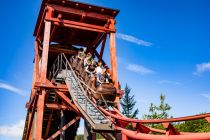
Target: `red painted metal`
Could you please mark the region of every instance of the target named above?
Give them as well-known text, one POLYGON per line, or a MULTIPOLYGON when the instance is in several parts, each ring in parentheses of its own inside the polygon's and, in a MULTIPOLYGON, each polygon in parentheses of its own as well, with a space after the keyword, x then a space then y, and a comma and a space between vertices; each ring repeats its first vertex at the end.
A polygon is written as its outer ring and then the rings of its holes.
POLYGON ((42 58, 41 71, 41 81, 42 83, 46 83, 46 79, 47 69, 48 60, 49 44, 50 34, 51 22, 47 21, 46 20, 45 25, 44 39, 43 46, 42 58))
POLYGON ((36 131, 36 138, 37 140, 41 140, 42 138, 42 125, 43 119, 44 107, 44 103, 46 92, 47 91, 43 90, 42 91, 38 97, 37 110, 37 116, 36 131))
POLYGON ((210 117, 210 113, 198 115, 183 117, 176 118, 164 119, 157 119, 145 120, 141 120, 128 118, 124 116, 120 116, 111 114, 110 112, 101 107, 99 107, 101 111, 103 111, 107 116, 111 116, 113 118, 123 121, 131 122, 136 123, 163 123, 178 122, 192 120, 203 119, 207 117, 210 117))
POLYGON ((131 139, 148 140, 209 140, 210 138, 210 133, 192 133, 189 135, 155 135, 140 133, 138 133, 135 131, 128 130, 123 128, 118 128, 121 130, 122 134, 131 139))
POLYGON ((76 118, 72 120, 64 126, 51 136, 46 140, 53 140, 54 139, 64 131, 70 126, 76 122, 76 121, 80 119, 79 115, 77 118, 76 116, 76 118))
MULTIPOLYGON (((210 114, 206 114, 169 119, 147 120, 130 119, 124 116, 120 113, 120 106, 119 101, 124 91, 120 90, 118 81, 115 33, 116 32, 115 25, 115 17, 120 11, 72 1, 62 0, 64 1, 48 0, 43 0, 36 26, 34 31, 35 41, 35 52, 34 71, 32 89, 29 103, 26 105, 28 112, 23 138, 27 140, 32 139, 32 135, 36 136, 36 140, 48 139, 54 139, 76 121, 81 117, 86 118, 82 116, 76 105, 72 102, 67 86, 64 84, 56 84, 54 80, 47 79, 49 74, 49 65, 51 65, 55 58, 60 52, 70 56, 77 53, 77 50, 68 49, 74 45, 79 45, 87 47, 89 52, 93 52, 104 65, 106 64, 102 59, 107 37, 109 34, 110 48, 110 61, 111 66, 110 70, 114 85, 118 90, 116 101, 118 103, 118 107, 108 111, 102 107, 98 107, 115 125, 118 136, 121 134, 121 139, 124 140, 140 139, 149 140, 195 140, 193 139, 205 140, 210 139, 210 133, 198 133, 178 132, 171 123, 176 122, 200 119, 205 119, 210 123, 210 114), (53 116, 61 110, 70 111, 74 113, 77 117, 72 119, 62 128, 57 131, 50 132, 51 125, 54 120, 53 116), (151 124, 158 123, 163 124, 165 130, 156 129, 143 125, 147 123, 151 124), (53 42, 69 45, 68 48, 53 47, 49 45, 53 42), (135 129, 135 131, 125 129, 128 124, 132 125, 135 129), (96 50, 100 43, 102 43, 100 55, 96 50), (149 132, 158 132, 164 135, 153 135, 149 132), (36 126, 34 133, 32 126, 36 126), (54 135, 49 137, 49 133, 54 135), (37 115, 35 120, 35 111, 37 115), (42 135, 43 129, 45 133, 42 135), (48 97, 53 95, 53 97, 48 97), (45 112, 50 112, 49 114, 45 112)), ((111 135, 108 135, 104 132, 99 132, 107 138, 111 140, 111 135)))
POLYGON ((56 92, 56 93, 59 97, 63 99, 63 101, 67 104, 73 109, 75 109, 73 110, 79 114, 80 114, 80 113, 77 107, 72 103, 71 104, 72 101, 65 95, 61 92, 56 92))

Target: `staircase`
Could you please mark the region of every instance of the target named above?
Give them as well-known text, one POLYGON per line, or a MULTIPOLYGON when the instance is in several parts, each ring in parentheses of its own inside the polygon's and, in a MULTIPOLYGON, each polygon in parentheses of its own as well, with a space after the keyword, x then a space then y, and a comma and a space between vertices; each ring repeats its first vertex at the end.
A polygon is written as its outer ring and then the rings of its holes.
MULTIPOLYGON (((114 130, 114 126, 112 122, 103 114, 91 100, 87 97, 86 92, 83 87, 80 80, 77 77, 69 62, 65 63, 65 69, 59 70, 59 71, 56 75, 55 80, 58 81, 65 81, 72 99, 74 103, 77 107, 85 120, 90 124, 93 130, 98 131, 112 131, 114 130)), ((64 54, 60 54, 64 56, 63 60, 69 61, 65 58, 64 54)))

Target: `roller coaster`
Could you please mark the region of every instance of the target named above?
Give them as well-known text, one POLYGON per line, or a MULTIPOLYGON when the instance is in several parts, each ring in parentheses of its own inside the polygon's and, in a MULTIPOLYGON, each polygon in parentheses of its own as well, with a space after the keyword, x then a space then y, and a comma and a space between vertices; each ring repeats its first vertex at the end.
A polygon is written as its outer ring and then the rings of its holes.
POLYGON ((120 111, 120 100, 123 94, 118 80, 117 69, 115 35, 116 31, 115 26, 116 22, 115 18, 120 11, 117 10, 79 2, 67 0, 43 0, 41 6, 34 32, 35 40, 35 52, 33 82, 29 101, 26 105, 27 111, 22 140, 40 140, 44 139, 49 140, 57 139, 68 140, 75 139, 76 134, 79 124, 80 118, 83 118, 85 123, 84 134, 84 139, 88 140, 92 140, 96 139, 96 133, 101 134, 105 139, 112 140, 116 139, 123 140, 132 140, 136 139, 143 140, 210 140, 210 132, 203 133, 183 132, 179 132, 173 125, 174 123, 200 119, 205 119, 210 123, 210 114, 205 114, 185 117, 166 119, 142 120, 127 118, 120 111), (75 57, 83 46, 87 48, 86 52, 96 56, 98 61, 102 62, 103 67, 107 67, 112 82, 103 83, 97 86, 97 80, 96 76, 90 76, 84 68, 83 60, 80 60, 75 57), (110 55, 110 69, 103 59, 103 54, 109 35, 110 55), (145 124, 162 124, 164 130, 151 127, 145 124), (131 130, 126 129, 126 125, 132 125, 133 129, 131 130))

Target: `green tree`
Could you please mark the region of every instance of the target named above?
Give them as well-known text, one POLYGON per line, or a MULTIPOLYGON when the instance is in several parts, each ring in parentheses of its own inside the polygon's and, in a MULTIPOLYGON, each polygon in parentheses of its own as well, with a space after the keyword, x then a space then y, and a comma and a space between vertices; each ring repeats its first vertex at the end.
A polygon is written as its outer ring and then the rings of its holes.
MULTIPOLYGON (((175 123, 174 125, 177 130, 181 132, 210 132, 210 123, 208 123, 208 121, 204 119, 200 119, 196 120, 193 120, 182 122, 175 123)), ((200 113, 203 114, 205 113, 200 113)))
POLYGON ((144 116, 145 119, 164 119, 169 117, 168 111, 172 110, 171 109, 171 106, 169 104, 165 103, 165 98, 166 98, 164 94, 161 94, 159 98, 160 98, 160 104, 158 105, 153 105, 155 104, 151 103, 149 109, 149 114, 145 115, 144 116))
POLYGON ((139 112, 139 110, 137 109, 134 110, 134 109, 136 102, 134 99, 134 95, 130 95, 131 88, 129 88, 127 84, 126 84, 123 97, 121 100, 120 104, 121 104, 123 110, 122 113, 123 114, 127 117, 132 118, 138 118, 136 117, 139 112))

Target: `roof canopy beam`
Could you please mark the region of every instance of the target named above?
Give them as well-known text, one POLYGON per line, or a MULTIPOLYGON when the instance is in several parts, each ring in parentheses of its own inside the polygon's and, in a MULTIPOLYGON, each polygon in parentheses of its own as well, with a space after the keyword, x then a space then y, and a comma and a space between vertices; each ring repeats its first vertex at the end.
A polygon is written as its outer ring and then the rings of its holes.
POLYGON ((74 8, 65 7, 51 4, 47 5, 51 7, 54 9, 54 10, 61 13, 72 14, 80 16, 84 16, 90 18, 99 19, 97 20, 108 21, 106 20, 111 19, 114 17, 107 15, 98 13, 87 11, 74 8))

